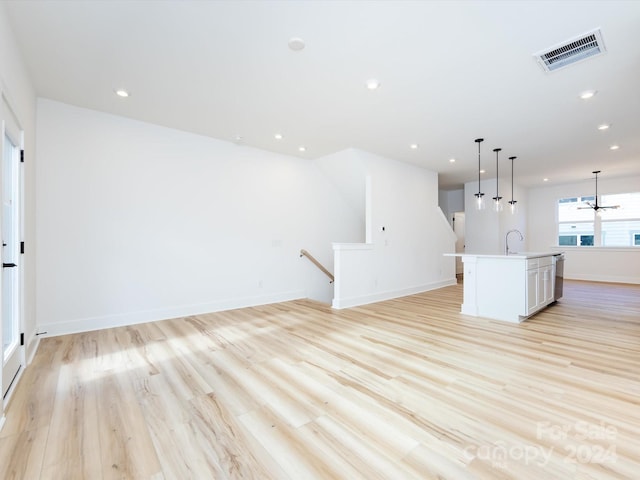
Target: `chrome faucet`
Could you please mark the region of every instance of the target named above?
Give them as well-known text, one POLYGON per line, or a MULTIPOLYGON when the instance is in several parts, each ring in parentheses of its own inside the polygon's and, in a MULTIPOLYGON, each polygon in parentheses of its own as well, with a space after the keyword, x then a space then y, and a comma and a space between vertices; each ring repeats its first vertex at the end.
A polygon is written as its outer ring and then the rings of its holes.
POLYGON ((515 232, 516 233, 519 235, 521 241, 525 240, 522 234, 519 230, 515 229, 514 229, 507 231, 505 238, 506 255, 509 255, 509 250, 508 239, 510 234, 515 232))

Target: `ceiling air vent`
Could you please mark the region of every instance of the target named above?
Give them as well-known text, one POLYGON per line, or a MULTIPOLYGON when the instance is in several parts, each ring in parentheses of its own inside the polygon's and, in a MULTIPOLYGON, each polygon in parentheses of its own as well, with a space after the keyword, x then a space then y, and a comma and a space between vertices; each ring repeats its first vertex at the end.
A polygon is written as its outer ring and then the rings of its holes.
POLYGON ((601 29, 597 29, 574 38, 568 41, 533 55, 537 61, 546 72, 554 71, 567 66, 601 54, 606 51, 600 30, 601 29))

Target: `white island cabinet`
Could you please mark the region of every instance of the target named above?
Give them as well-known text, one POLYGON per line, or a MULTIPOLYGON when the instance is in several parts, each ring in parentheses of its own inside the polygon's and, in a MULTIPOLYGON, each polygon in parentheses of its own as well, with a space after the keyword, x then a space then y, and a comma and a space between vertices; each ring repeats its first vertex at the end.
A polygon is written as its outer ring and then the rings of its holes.
POLYGON ((460 312, 467 315, 484 317, 517 323, 534 314, 554 301, 555 267, 555 259, 558 253, 519 253, 521 254, 498 255, 446 254, 450 256, 458 256, 462 257, 464 277, 463 282, 464 299, 460 312))
POLYGON ((553 260, 553 256, 546 256, 527 260, 527 281, 526 285, 527 299, 527 305, 526 316, 530 316, 553 301, 554 285, 554 281, 555 277, 553 260))

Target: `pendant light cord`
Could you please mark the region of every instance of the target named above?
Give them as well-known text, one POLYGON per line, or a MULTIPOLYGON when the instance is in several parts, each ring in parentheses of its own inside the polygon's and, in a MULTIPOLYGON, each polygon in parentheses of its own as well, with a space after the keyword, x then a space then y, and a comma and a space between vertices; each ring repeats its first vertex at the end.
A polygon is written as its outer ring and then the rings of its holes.
MULTIPOLYGON (((513 156, 508 158, 511 160, 511 200, 509 203, 512 207, 512 209, 515 209, 515 204, 517 203, 514 199, 514 161, 517 157, 513 156)), ((514 211, 516 210, 511 210, 514 211)))
POLYGON ((496 197, 494 197, 495 203, 499 203, 502 197, 499 196, 499 152, 503 149, 499 148, 496 148, 492 151, 496 152, 496 197))
POLYGON ((516 157, 510 157, 511 163, 511 199, 513 202, 513 193, 514 189, 513 182, 513 162, 515 158, 516 157))
POLYGON ((484 195, 481 191, 481 156, 480 145, 484 140, 483 138, 479 138, 474 140, 478 145, 478 192, 476 195, 479 199, 484 195))

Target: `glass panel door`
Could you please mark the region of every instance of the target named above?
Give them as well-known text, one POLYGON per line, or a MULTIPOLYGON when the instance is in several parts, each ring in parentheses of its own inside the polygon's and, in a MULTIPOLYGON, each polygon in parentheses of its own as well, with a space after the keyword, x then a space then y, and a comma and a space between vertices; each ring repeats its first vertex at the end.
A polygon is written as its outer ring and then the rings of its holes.
POLYGON ((19 149, 9 136, 5 134, 3 145, 2 174, 2 273, 1 301, 3 357, 2 380, 2 393, 5 397, 21 366, 20 329, 18 276, 19 242, 19 190, 18 185, 19 149))

